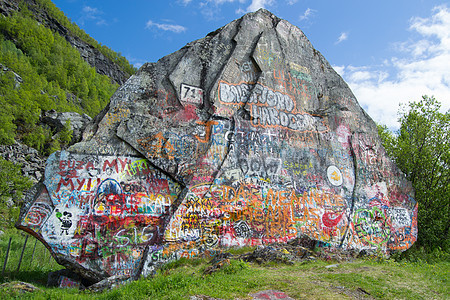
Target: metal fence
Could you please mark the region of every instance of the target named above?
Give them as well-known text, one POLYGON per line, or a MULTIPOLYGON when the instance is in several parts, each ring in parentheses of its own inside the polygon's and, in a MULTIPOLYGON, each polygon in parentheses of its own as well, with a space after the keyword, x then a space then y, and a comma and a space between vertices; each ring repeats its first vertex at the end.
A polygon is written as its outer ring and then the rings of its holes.
MULTIPOLYGON (((29 263, 29 266, 32 266, 33 262, 35 259, 36 249, 38 244, 38 240, 34 238, 34 246, 31 241, 31 246, 28 242, 30 236, 27 234, 23 243, 23 247, 20 247, 19 251, 15 251, 11 250, 11 245, 13 241, 13 237, 10 237, 8 243, 3 261, 2 273, 1 274, 3 278, 6 274, 10 274, 19 273, 24 259, 24 255, 26 252, 26 249, 28 254, 30 251, 30 247, 32 247, 31 255, 29 263), (15 258, 13 261, 17 263, 11 266, 11 258, 15 258), (8 261, 10 260, 9 271, 7 267, 8 265, 8 261), (17 261, 16 257, 19 257, 18 262, 17 261)), ((44 262, 48 262, 49 265, 54 261, 52 256, 49 250, 45 248, 46 250, 43 258, 42 255, 38 258, 41 260, 44 258, 44 262)))

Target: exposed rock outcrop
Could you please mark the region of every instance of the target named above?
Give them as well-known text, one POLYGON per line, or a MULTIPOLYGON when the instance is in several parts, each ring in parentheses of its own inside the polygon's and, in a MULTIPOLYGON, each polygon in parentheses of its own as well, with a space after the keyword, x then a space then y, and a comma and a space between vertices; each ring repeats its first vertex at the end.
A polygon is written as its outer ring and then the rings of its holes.
MULTIPOLYGON (((43 177, 45 169, 45 162, 46 158, 35 149, 19 142, 16 142, 11 145, 0 145, 0 155, 5 159, 14 163, 14 164, 21 165, 22 175, 26 176, 36 183, 43 177)), ((41 119, 41 126, 49 126, 54 134, 58 133, 64 128, 66 121, 70 121, 70 128, 73 132, 71 144, 80 141, 84 130, 88 124, 93 119, 85 114, 81 115, 74 112, 69 112, 59 113, 55 111, 49 111, 47 112, 43 112, 41 119)))
POLYGON ((73 132, 71 144, 73 144, 81 140, 82 136, 84 130, 87 126, 92 120, 92 118, 85 114, 81 115, 77 113, 73 112, 57 112, 54 110, 42 112, 41 121, 42 125, 46 125, 50 127, 54 133, 60 132, 64 127, 69 120, 70 124, 70 128, 73 132))
POLYGON ((376 125, 358 104, 350 89, 319 52, 314 49, 301 30, 264 9, 242 17, 154 63, 147 63, 115 93, 108 106, 85 131, 83 140, 65 151, 55 153, 48 159, 44 183, 35 187, 23 209, 17 226, 33 234, 51 249, 56 260, 94 281, 117 275, 136 277, 149 275, 161 264, 180 257, 194 257, 200 254, 213 254, 222 247, 284 243, 305 235, 326 245, 347 249, 405 250, 413 244, 417 235, 417 207, 411 185, 386 155, 377 133, 376 125))
POLYGON ((9 72, 13 75, 14 79, 15 88, 21 87, 20 86, 23 82, 23 81, 22 77, 6 66, 5 66, 2 64, 0 64, 0 75, 2 75, 9 72))
POLYGON ((36 183, 41 179, 44 174, 45 168, 45 158, 41 156, 37 150, 26 145, 17 142, 12 145, 0 145, 0 156, 7 160, 12 162, 17 165, 21 165, 22 175, 23 175, 29 178, 35 183, 36 183))

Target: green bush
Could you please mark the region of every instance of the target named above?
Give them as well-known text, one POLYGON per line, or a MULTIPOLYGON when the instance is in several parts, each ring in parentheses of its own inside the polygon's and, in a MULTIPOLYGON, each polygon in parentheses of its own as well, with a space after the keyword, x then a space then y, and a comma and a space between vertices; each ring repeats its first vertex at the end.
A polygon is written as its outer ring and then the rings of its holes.
POLYGON ((426 248, 416 243, 411 248, 406 251, 402 252, 397 252, 392 255, 391 254, 391 258, 398 262, 403 262, 403 261, 415 263, 424 263, 433 264, 441 262, 450 262, 450 253, 444 250, 439 246, 432 249, 426 248))
POLYGON ((31 180, 21 175, 21 166, 6 160, 0 156, 0 213, 2 216, 0 223, 2 228, 12 228, 18 217, 20 203, 23 196, 23 192, 32 186, 31 180))
POLYGON ((399 112, 400 129, 394 133, 390 132, 385 126, 378 126, 379 133, 388 154, 402 171, 406 174, 407 179, 411 181, 415 190, 415 198, 418 203, 418 246, 423 247, 429 252, 439 247, 448 253, 450 249, 450 241, 449 237, 450 221, 450 110, 441 113, 441 104, 433 97, 423 96, 419 102, 411 102, 399 112))
POLYGON ((72 139, 73 135, 73 130, 71 129, 70 120, 67 120, 65 124, 63 129, 57 134, 59 143, 64 147, 68 146, 72 139))

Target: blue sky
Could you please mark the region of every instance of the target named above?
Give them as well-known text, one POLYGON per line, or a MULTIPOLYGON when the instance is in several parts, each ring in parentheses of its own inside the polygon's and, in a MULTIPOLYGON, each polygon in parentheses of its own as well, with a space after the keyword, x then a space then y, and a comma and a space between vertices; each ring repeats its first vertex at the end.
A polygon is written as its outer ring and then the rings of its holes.
POLYGON ((160 58, 177 50, 192 41, 200 38, 246 13, 264 7, 279 17, 299 27, 349 85, 361 105, 376 122, 385 124, 394 129, 398 127, 397 114, 400 103, 420 100, 422 95, 434 95, 442 104, 445 110, 450 109, 450 6, 445 1, 425 0, 384 0, 372 1, 350 0, 183 0, 132 0, 128 1, 70 0, 53 0, 57 7, 100 43, 122 54, 133 64, 138 67, 147 62, 155 62, 160 58))

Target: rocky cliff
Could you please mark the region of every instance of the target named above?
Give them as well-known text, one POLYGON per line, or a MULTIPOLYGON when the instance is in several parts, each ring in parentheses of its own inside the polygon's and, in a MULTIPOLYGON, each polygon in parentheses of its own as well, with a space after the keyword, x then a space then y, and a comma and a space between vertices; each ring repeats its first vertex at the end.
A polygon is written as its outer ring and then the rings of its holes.
POLYGON ((21 9, 20 3, 23 2, 26 6, 33 14, 36 20, 58 33, 63 37, 74 47, 80 52, 81 57, 93 67, 96 69, 99 74, 108 76, 115 82, 121 85, 128 79, 131 74, 127 74, 123 69, 104 55, 96 48, 75 35, 66 27, 53 17, 34 0, 27 0, 23 1, 15 0, 2 0, 0 3, 0 14, 7 16, 13 12, 21 9))
POLYGON ((318 51, 314 49, 300 29, 264 10, 242 17, 154 63, 147 63, 115 93, 108 106, 85 131, 83 140, 65 151, 55 153, 48 159, 44 180, 29 196, 17 226, 29 232, 46 244, 58 261, 95 281, 114 275, 136 277, 150 274, 161 265, 174 259, 214 253, 224 247, 265 245, 272 242, 284 243, 305 235, 326 245, 347 249, 378 249, 385 252, 408 249, 417 238, 417 207, 411 185, 386 155, 377 133, 376 125, 360 106, 348 86, 318 51))

